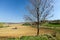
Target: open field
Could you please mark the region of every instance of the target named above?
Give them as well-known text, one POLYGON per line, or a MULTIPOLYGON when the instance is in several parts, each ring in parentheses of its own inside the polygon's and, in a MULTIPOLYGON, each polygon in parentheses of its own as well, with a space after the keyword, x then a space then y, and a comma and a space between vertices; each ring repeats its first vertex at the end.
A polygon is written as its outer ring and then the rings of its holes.
MULTIPOLYGON (((33 36, 31 35, 35 36, 36 34, 36 30, 37 32, 36 28, 33 28, 29 26, 23 26, 19 24, 10 24, 9 26, 11 27, 0 28, 0 37, 15 37, 28 36, 33 36), (15 28, 16 28, 16 29, 15 30, 15 28)), ((40 34, 51 34, 55 31, 49 29, 40 28, 40 34)))
MULTIPOLYGON (((6 27, 0 28, 0 40, 3 39, 4 40, 8 38, 13 38, 12 40, 15 38, 19 38, 23 36, 32 36, 36 36, 36 33, 37 29, 33 27, 29 26, 25 26, 21 24, 4 24, 4 26, 8 26, 10 27, 6 27)), ((55 32, 55 30, 43 27, 41 27, 40 30, 40 35, 47 34, 54 34, 55 32)), ((58 36, 56 38, 59 40, 60 40, 60 33, 55 34, 58 36)), ((33 38, 34 38, 35 37, 33 37, 33 38)), ((10 40, 11 39, 9 39, 9 40, 10 40)))

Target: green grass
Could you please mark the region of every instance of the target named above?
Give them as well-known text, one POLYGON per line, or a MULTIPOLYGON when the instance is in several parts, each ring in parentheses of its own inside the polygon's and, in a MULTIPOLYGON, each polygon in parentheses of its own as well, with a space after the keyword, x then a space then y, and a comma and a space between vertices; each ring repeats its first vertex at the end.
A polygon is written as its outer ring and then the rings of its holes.
MULTIPOLYGON (((50 40, 46 35, 41 35, 43 36, 24 36, 19 39, 21 40, 50 40)), ((55 40, 52 38, 51 38, 51 40, 55 40)))
POLYGON ((51 35, 44 34, 46 35, 36 36, 23 36, 20 38, 0 38, 0 40, 60 40, 60 35, 59 37, 60 34, 57 34, 57 37, 54 37, 51 35))
POLYGON ((50 23, 46 23, 44 24, 43 25, 43 26, 52 27, 60 27, 60 24, 50 23))
POLYGON ((24 37, 20 40, 49 40, 47 38, 43 37, 24 37))
MULTIPOLYGON (((50 40, 46 37, 48 36, 24 36, 20 38, 6 38, 3 40, 50 40)), ((0 39, 1 39, 1 38, 0 37, 0 39)))
POLYGON ((20 40, 20 38, 0 38, 0 40, 20 40))
MULTIPOLYGON (((45 23, 39 26, 43 26, 52 27, 60 27, 60 24, 58 23, 45 23)), ((27 26, 34 26, 35 28, 36 24, 35 26, 28 23, 25 23, 22 25, 27 26)))

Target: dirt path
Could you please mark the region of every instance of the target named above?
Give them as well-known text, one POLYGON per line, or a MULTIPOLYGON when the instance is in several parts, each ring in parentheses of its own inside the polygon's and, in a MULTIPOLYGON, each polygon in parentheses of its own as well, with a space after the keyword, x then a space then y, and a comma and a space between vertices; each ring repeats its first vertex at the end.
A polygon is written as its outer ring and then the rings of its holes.
MULTIPOLYGON (((31 35, 35 36, 36 34, 36 30, 37 32, 36 28, 34 28, 27 26, 16 25, 12 25, 11 27, 4 28, 0 28, 0 37, 15 37, 28 36, 33 36, 31 35)), ((41 28, 40 30, 40 34, 49 34, 53 33, 53 30, 41 28)))

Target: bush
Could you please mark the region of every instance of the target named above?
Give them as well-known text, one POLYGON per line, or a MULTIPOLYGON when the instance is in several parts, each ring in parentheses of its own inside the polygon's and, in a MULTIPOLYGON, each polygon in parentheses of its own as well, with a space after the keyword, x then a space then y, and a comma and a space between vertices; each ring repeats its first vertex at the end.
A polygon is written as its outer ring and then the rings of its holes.
POLYGON ((32 25, 29 23, 24 23, 23 25, 28 26, 32 25))

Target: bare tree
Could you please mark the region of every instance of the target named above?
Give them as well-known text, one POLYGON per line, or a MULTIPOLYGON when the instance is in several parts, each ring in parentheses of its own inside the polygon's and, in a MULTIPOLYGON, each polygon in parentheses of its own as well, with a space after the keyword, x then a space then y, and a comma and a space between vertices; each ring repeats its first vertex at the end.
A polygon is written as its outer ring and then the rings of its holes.
POLYGON ((39 29, 41 21, 43 21, 51 17, 52 17, 51 11, 53 7, 53 0, 29 0, 30 3, 32 3, 28 5, 27 8, 29 12, 29 14, 25 16, 25 18, 26 20, 31 22, 35 22, 37 26, 37 37, 39 35, 39 31, 40 27, 39 29), (31 4, 32 4, 32 5, 31 6, 31 4))

